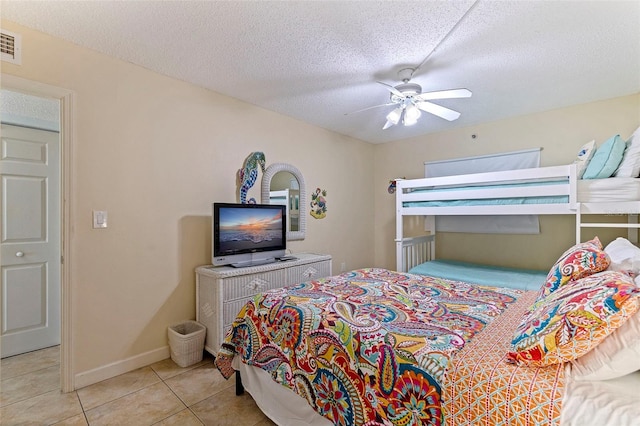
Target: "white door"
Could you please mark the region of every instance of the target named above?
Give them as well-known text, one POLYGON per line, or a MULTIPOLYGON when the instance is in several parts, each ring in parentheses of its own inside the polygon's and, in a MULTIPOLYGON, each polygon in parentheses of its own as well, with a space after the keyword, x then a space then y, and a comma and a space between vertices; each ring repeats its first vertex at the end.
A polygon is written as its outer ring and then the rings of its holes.
POLYGON ((60 185, 60 134, 56 132, 2 124, 0 168, 1 180, 1 234, 0 245, 1 275, 1 313, 0 318, 1 330, 1 358, 60 344, 60 185))

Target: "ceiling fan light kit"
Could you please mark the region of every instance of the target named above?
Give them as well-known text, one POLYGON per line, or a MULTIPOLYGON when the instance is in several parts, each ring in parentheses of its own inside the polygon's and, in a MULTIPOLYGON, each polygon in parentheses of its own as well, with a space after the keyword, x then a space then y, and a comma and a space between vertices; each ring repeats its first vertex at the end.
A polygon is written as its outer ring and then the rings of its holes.
POLYGON ((390 112, 386 117, 386 122, 383 129, 386 129, 401 122, 405 126, 411 126, 416 124, 421 115, 421 111, 417 106, 410 102, 402 102, 402 104, 390 112))
POLYGON ((393 125, 397 125, 400 121, 402 117, 404 111, 402 107, 397 107, 389 113, 386 117, 387 121, 384 126, 383 129, 389 128, 393 125))
POLYGON ((399 70, 398 75, 403 82, 395 86, 379 81, 378 83, 385 86, 390 93, 390 102, 366 108, 355 112, 359 112, 386 106, 393 105, 394 109, 387 114, 385 123, 382 130, 384 130, 401 123, 405 126, 410 126, 416 124, 424 111, 450 121, 456 120, 460 116, 459 112, 441 106, 427 101, 442 99, 467 98, 473 96, 470 90, 463 88, 422 93, 422 87, 418 84, 409 82, 415 70, 412 67, 399 70))
POLYGON ((417 106, 412 103, 410 103, 405 109, 403 124, 406 126, 410 126, 411 125, 416 124, 421 115, 421 111, 417 106))

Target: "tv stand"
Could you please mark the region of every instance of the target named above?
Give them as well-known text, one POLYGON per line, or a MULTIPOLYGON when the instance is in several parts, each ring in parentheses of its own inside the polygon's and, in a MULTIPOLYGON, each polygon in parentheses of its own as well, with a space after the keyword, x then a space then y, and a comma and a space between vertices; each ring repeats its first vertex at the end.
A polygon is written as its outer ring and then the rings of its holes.
POLYGON ((331 276, 331 256, 311 253, 294 253, 296 259, 255 266, 239 267, 226 266, 216 267, 209 265, 196 268, 196 320, 206 327, 205 350, 216 356, 226 334, 237 315, 245 303, 256 295, 267 290, 294 285, 305 281, 331 276))

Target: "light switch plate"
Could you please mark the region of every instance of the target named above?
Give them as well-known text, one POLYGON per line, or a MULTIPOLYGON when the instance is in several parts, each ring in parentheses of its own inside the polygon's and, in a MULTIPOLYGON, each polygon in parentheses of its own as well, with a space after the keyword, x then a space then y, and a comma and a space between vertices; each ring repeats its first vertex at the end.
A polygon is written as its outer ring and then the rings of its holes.
POLYGON ((98 229, 107 228, 107 211, 98 211, 94 210, 93 213, 93 227, 94 229, 98 229))

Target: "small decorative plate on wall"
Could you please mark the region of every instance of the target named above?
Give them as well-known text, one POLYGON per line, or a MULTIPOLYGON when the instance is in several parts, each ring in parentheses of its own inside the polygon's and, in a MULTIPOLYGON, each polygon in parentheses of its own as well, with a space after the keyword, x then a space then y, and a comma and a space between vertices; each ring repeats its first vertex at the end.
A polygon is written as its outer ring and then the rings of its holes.
POLYGON ((310 214, 313 217, 317 219, 323 219, 326 215, 327 210, 326 199, 327 191, 316 188, 315 192, 311 194, 311 198, 310 207, 311 207, 310 214))

